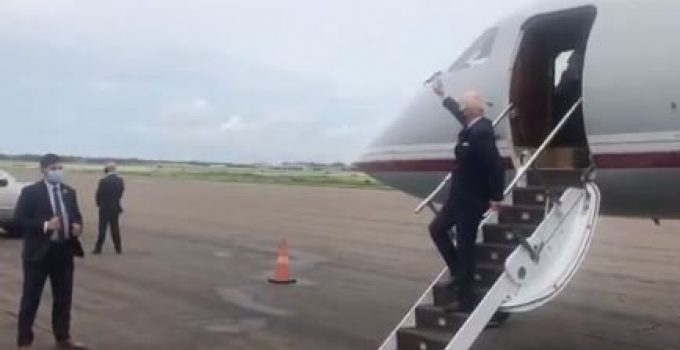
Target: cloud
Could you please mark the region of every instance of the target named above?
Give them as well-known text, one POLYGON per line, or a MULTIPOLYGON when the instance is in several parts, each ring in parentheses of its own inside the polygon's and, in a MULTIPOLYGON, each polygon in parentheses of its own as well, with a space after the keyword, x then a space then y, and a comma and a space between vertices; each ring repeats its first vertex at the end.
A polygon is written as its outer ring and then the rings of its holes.
POLYGON ((374 108, 373 104, 348 100, 324 101, 299 105, 282 103, 262 106, 248 115, 235 113, 233 106, 219 106, 209 100, 210 109, 199 109, 189 101, 173 103, 170 107, 161 109, 157 115, 134 129, 141 139, 151 140, 158 139, 174 150, 175 154, 200 154, 209 159, 228 159, 234 161, 266 161, 273 162, 299 160, 312 161, 352 161, 374 135, 382 129, 389 118, 366 119, 366 115, 375 114, 370 112, 374 108), (357 110, 356 105, 366 105, 357 110))
POLYGON ((233 115, 225 122, 224 122, 219 125, 219 130, 224 131, 236 131, 248 129, 254 127, 254 125, 250 125, 244 122, 242 118, 237 115, 233 115))
POLYGON ((351 160, 395 114, 427 76, 450 63, 481 30, 507 11, 532 0, 489 0, 480 12, 478 1, 420 0, 331 1, 211 0, 84 1, 80 0, 3 0, 0 5, 0 51, 13 53, 0 56, 0 101, 0 119, 12 121, 3 125, 3 151, 21 153, 48 150, 65 153, 156 158, 255 161, 302 160, 351 160))
POLYGON ((331 136, 341 136, 350 135, 356 131, 357 130, 347 125, 341 125, 341 126, 330 128, 325 131, 326 135, 331 136))
POLYGON ((197 109, 198 110, 204 110, 209 107, 209 103, 206 99, 202 98, 197 98, 192 101, 193 108, 197 109))

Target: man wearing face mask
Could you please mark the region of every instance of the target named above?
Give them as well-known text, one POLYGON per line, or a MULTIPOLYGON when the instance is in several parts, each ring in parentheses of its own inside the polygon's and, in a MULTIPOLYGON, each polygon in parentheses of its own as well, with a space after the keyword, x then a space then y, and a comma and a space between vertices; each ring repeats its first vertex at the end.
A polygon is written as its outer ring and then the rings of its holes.
POLYGON ((460 104, 452 98, 446 96, 441 81, 436 81, 433 86, 434 92, 443 99, 443 105, 464 125, 458 136, 455 150, 456 168, 453 170, 449 196, 440 212, 429 226, 430 235, 448 267, 451 275, 451 286, 458 290, 458 302, 452 304, 447 309, 454 311, 472 312, 476 304, 473 293, 475 262, 475 245, 478 227, 484 214, 489 208, 498 210, 503 199, 504 173, 502 159, 497 148, 492 122, 484 117, 484 100, 477 91, 469 91, 464 94, 460 104), (456 246, 454 246, 448 232, 456 226, 456 246))
POLYGON ((110 227, 113 242, 117 255, 122 253, 119 223, 119 217, 122 212, 121 201, 124 191, 124 183, 122 178, 116 174, 116 163, 108 163, 104 169, 104 176, 99 182, 95 197, 97 206, 99 207, 99 236, 92 254, 100 254, 105 238, 107 227, 110 227))
POLYGON ((82 232, 82 219, 74 189, 62 183, 63 177, 63 169, 60 158, 52 153, 41 157, 40 167, 44 179, 24 188, 19 198, 15 212, 15 220, 21 228, 24 236, 24 244, 22 256, 24 279, 18 319, 18 336, 17 341, 19 349, 31 349, 34 335, 32 330, 46 279, 49 277, 53 296, 52 325, 58 349, 88 349, 72 340, 70 333, 70 318, 73 286, 74 256, 83 257, 83 250, 78 238, 82 232))

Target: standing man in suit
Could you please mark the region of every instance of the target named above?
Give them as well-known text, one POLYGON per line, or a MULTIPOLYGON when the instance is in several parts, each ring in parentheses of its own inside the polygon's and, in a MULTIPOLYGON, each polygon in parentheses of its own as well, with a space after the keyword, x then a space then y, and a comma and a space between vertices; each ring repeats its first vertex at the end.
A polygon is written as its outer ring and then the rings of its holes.
POLYGON ((94 249, 93 254, 100 254, 105 239, 107 227, 111 228, 111 234, 115 249, 117 254, 121 254, 122 252, 119 222, 119 217, 122 212, 121 201, 124 191, 124 184, 123 180, 116 172, 116 163, 108 163, 104 169, 104 176, 99 182, 96 194, 96 202, 99 209, 99 235, 94 249))
POLYGON ((430 235, 447 265, 451 274, 451 286, 458 288, 458 302, 449 306, 449 310, 468 312, 473 310, 477 302, 474 297, 473 290, 475 263, 475 245, 478 227, 486 211, 490 208, 498 210, 503 197, 504 175, 503 163, 497 148, 492 122, 484 117, 484 100, 478 92, 470 91, 465 93, 460 104, 452 98, 446 97, 441 81, 435 81, 433 87, 434 92, 443 99, 443 104, 463 125, 463 129, 459 132, 455 151, 456 167, 452 174, 449 196, 439 214, 434 218, 429 227, 430 235), (452 242, 448 232, 456 225, 456 248, 452 242))
POLYGON ((44 179, 24 188, 19 198, 15 212, 15 218, 24 235, 24 243, 22 256, 24 277, 22 294, 18 319, 18 336, 17 341, 19 349, 30 349, 34 336, 32 329, 39 306, 45 282, 49 276, 53 296, 52 325, 58 349, 88 349, 73 341, 70 334, 70 318, 72 299, 74 267, 74 256, 83 257, 82 247, 78 239, 82 232, 82 219, 78 204, 75 190, 62 182, 63 176, 63 169, 59 156, 52 154, 47 154, 40 159, 40 167, 44 179))

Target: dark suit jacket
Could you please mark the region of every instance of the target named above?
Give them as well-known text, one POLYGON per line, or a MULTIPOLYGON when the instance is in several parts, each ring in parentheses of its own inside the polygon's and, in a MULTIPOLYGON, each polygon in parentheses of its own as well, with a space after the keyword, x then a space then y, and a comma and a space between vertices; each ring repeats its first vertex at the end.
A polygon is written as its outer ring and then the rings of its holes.
MULTIPOLYGON (((43 180, 38 182, 25 187, 20 194, 15 211, 15 221, 20 227, 24 237, 24 244, 22 258, 27 261, 38 261, 45 257, 49 249, 51 237, 43 231, 45 222, 50 220, 54 215, 46 185, 43 180)), ((61 188, 63 201, 68 217, 70 223, 77 223, 82 225, 82 217, 78 206, 76 192, 74 189, 62 183, 61 188)), ((67 239, 74 256, 82 257, 84 254, 82 246, 77 238, 73 237, 67 239)))
MULTIPOLYGON (((471 126, 463 128, 458 135, 457 144, 455 148, 456 164, 453 174, 450 199, 458 201, 463 208, 472 206, 476 210, 485 211, 490 200, 499 201, 503 200, 504 170, 503 162, 496 145, 495 135, 491 121, 483 117, 471 126)), ((452 112, 462 124, 465 120, 463 114, 455 100, 447 97, 444 101, 444 106, 452 112)))
POLYGON ((122 212, 121 199, 124 192, 124 183, 122 178, 115 174, 110 174, 100 179, 96 194, 96 202, 101 211, 105 212, 118 214, 122 212))

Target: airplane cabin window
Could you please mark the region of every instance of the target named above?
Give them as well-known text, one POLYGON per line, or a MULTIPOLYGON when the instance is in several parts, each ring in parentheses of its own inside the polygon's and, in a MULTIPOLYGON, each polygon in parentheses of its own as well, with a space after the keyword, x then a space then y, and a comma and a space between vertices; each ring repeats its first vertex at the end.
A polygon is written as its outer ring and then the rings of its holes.
POLYGON ((490 56, 498 30, 497 28, 493 28, 484 32, 452 65, 448 70, 451 71, 463 70, 482 63, 487 60, 490 56))

